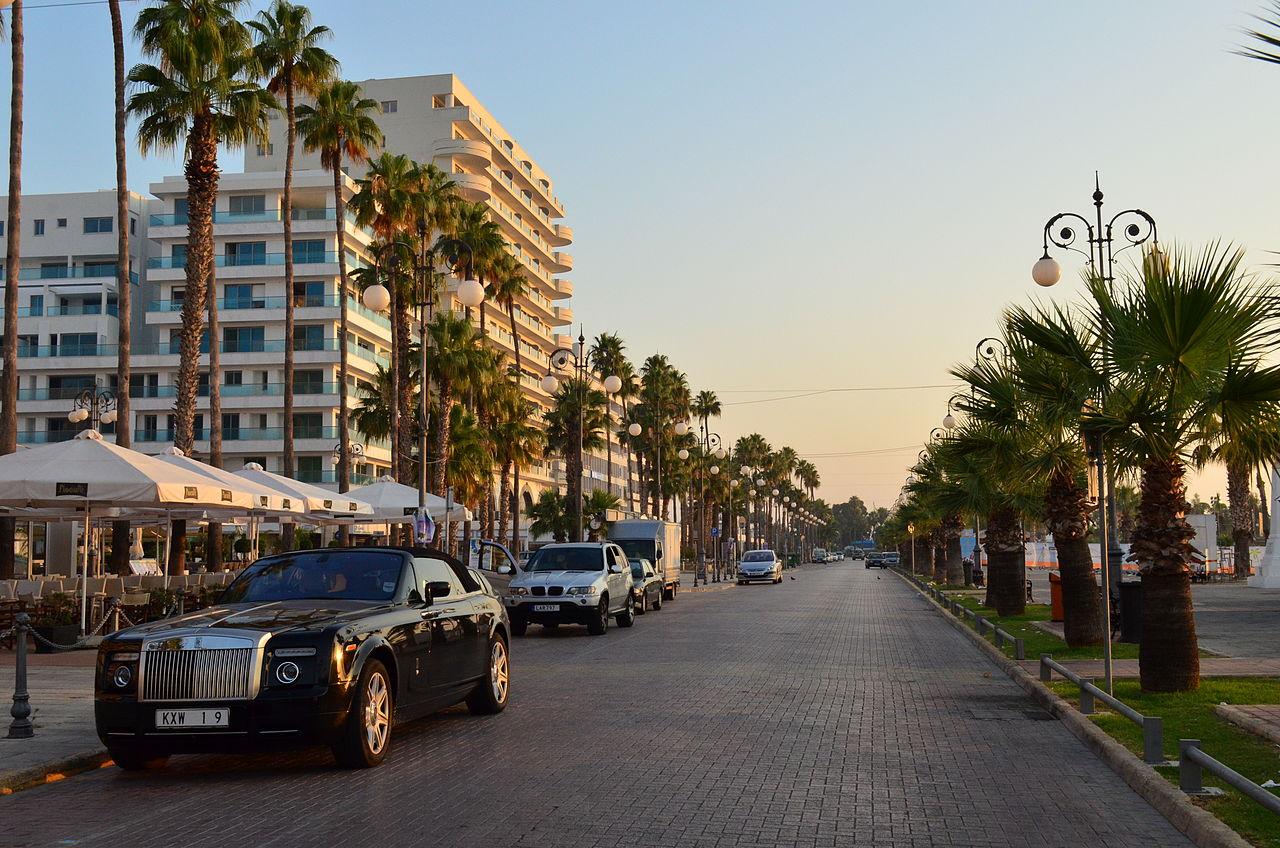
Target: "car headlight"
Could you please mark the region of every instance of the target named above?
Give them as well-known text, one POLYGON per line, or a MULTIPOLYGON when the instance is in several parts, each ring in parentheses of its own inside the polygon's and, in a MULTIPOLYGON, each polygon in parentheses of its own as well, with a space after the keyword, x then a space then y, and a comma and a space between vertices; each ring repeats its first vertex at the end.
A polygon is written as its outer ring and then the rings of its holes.
POLYGON ((572 595, 594 595, 599 593, 599 588, 594 585, 588 586, 571 587, 567 590, 567 594, 572 595))
POLYGON ((290 685, 296 682, 300 675, 300 669, 296 662, 287 661, 278 664, 275 669, 275 676, 278 682, 285 685, 290 685))
POLYGON ((526 587, 518 586, 514 586, 509 588, 510 594, 514 596, 523 596, 528 594, 528 590, 526 587))
POLYGON ((115 668, 111 674, 111 681, 114 686, 120 689, 124 689, 128 687, 132 681, 133 671, 128 665, 123 665, 115 668))

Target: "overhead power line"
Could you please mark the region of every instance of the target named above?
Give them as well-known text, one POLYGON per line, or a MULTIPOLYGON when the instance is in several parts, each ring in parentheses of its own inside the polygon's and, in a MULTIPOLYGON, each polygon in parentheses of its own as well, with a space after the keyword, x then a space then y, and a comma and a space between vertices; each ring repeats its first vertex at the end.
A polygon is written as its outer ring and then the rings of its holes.
MULTIPOLYGON (((766 403, 811 397, 834 393, 922 390, 941 389, 956 389, 957 383, 941 384, 888 386, 847 387, 837 387, 811 390, 799 393, 769 398, 761 398, 749 400, 723 402, 722 406, 744 405, 766 403)), ((716 390, 720 393, 747 393, 781 391, 794 391, 789 389, 779 390, 749 389, 716 390)))

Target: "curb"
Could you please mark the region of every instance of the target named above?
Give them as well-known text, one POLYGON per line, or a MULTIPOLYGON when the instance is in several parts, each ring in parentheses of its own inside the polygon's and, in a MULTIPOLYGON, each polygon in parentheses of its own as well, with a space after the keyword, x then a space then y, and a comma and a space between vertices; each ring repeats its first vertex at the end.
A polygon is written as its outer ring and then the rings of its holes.
POLYGON ((1051 690, 954 616, 925 593, 902 573, 895 571, 899 578, 904 580, 942 614, 945 620, 962 633, 1038 703, 1063 724, 1075 736, 1175 827, 1200 848, 1252 848, 1249 842, 1210 813, 1194 805, 1183 793, 1051 690))
POLYGON ((1225 720, 1257 736, 1274 744, 1280 745, 1280 733, 1271 725, 1245 713, 1235 706, 1227 704, 1220 704, 1214 707, 1216 714, 1225 720))
POLYGON ((736 584, 732 582, 721 581, 721 583, 713 583, 709 585, 701 585, 697 587, 681 587, 681 593, 698 593, 722 591, 727 589, 734 588, 736 584))
POLYGON ((78 753, 26 768, 0 773, 0 794, 7 795, 37 786, 58 781, 73 773, 77 773, 101 767, 111 759, 104 747, 95 750, 78 753))

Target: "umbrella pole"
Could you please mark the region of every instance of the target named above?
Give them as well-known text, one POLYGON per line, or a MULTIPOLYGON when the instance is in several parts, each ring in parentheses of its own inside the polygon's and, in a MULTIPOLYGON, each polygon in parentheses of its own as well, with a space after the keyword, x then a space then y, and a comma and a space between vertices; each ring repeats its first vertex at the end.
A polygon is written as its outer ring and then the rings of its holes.
POLYGON ((166 511, 166 524, 163 549, 164 558, 162 566, 160 570, 162 574, 167 576, 169 573, 170 549, 172 530, 172 520, 166 511))
POLYGON ((80 637, 84 637, 87 631, 87 588, 89 553, 89 547, 91 543, 91 515, 89 506, 86 502, 83 530, 83 549, 81 570, 80 637))

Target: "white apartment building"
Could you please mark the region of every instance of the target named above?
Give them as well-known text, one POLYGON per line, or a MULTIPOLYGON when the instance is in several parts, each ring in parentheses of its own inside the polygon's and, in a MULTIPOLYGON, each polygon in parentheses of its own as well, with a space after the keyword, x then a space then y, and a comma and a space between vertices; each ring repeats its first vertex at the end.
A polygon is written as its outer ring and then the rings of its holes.
MULTIPOLYGON (((115 391, 119 324, 117 271, 116 192, 112 189, 90 192, 23 196, 19 298, 19 444, 34 444, 71 438, 81 426, 66 419, 75 397, 86 388, 98 387, 115 391)), ((147 238, 147 201, 138 194, 130 195, 130 255, 127 260, 133 287, 131 301, 136 312, 146 300, 142 274, 149 245, 147 238)), ((1 236, 8 221, 0 224, 1 236)))

